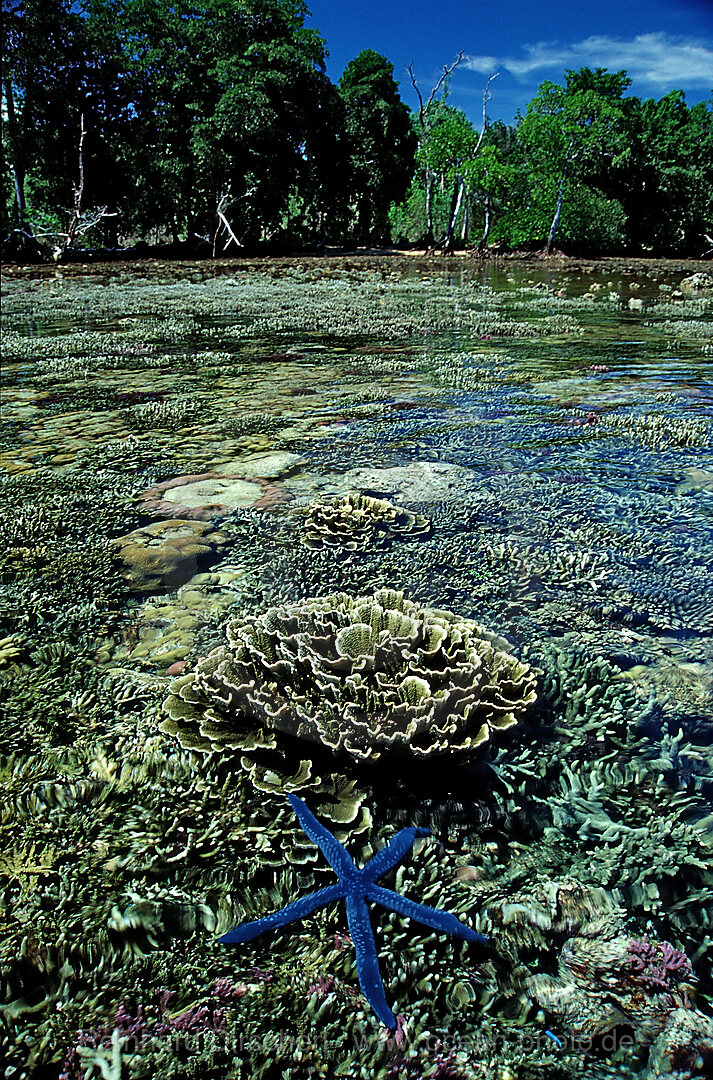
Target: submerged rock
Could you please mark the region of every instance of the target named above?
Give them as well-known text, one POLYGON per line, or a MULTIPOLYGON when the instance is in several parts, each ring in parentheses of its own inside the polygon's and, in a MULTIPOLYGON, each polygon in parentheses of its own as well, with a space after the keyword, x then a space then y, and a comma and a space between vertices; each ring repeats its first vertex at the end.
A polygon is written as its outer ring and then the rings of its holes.
POLYGON ((700 295, 706 293, 713 292, 713 276, 704 272, 699 272, 691 275, 683 279, 680 283, 680 289, 684 294, 693 295, 700 295))
POLYGON ((344 478, 353 490, 357 490, 384 498, 397 498, 407 503, 460 500, 464 493, 472 489, 475 479, 473 471, 458 465, 446 462, 415 461, 407 465, 384 469, 358 469, 349 471, 344 478))
POLYGON ((199 569, 224 549, 229 542, 228 537, 209 524, 201 522, 174 518, 170 520, 157 522, 112 541, 125 567, 125 577, 133 587, 140 591, 153 593, 177 589, 191 579, 199 569))

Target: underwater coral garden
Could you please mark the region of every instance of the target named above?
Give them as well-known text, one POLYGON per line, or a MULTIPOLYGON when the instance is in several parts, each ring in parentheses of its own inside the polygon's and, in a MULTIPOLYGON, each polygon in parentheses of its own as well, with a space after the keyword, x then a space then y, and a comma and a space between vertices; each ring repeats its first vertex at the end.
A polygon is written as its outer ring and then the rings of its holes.
POLYGON ((615 280, 584 274, 451 268, 449 263, 323 260, 162 268, 16 272, 4 282, 5 380, 1 441, 0 578, 2 1053, 11 1080, 70 1080, 210 1077, 549 1080, 708 1076, 713 1058, 713 765, 713 540, 710 370, 711 290, 679 295, 665 275, 615 280), (394 911, 371 909, 379 968, 396 1027, 383 1026, 359 988, 344 905, 330 904, 282 931, 229 947, 218 939, 238 923, 256 921, 334 882, 332 869, 297 823, 288 796, 304 803, 362 867, 403 828, 423 831, 381 884, 409 900, 450 914, 488 947, 430 932, 394 911))

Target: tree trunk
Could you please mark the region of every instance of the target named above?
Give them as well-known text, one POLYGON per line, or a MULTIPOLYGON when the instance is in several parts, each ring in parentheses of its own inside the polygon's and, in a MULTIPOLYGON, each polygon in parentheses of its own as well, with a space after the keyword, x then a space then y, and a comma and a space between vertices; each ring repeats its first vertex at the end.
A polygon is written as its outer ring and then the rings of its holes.
POLYGON ((461 231, 461 240, 464 245, 467 241, 467 236, 469 228, 469 221, 470 199, 466 193, 462 228, 461 231))
POLYGON ((18 159, 18 125, 13 88, 10 81, 5 81, 4 88, 5 105, 7 116, 7 126, 9 147, 12 158, 10 165, 15 198, 14 207, 14 214, 17 227, 21 230, 26 230, 25 169, 23 165, 18 159))
POLYGON ((84 142, 86 133, 84 112, 80 116, 80 134, 78 148, 78 182, 74 190, 74 205, 73 214, 65 241, 61 246, 57 254, 59 259, 72 247, 81 223, 84 188, 84 142))
POLYGON ((489 193, 485 193, 484 210, 485 212, 483 233, 479 242, 478 247, 478 251, 484 251, 488 239, 491 226, 491 210, 490 197, 489 193))
POLYGON ((426 175, 425 198, 426 237, 427 244, 432 244, 433 240, 433 209, 432 200, 434 176, 429 168, 426 175))
POLYGON ((452 196, 448 223, 442 246, 444 251, 448 251, 452 249, 454 231, 457 218, 461 206, 464 189, 464 185, 460 177, 456 177, 454 188, 452 196))
POLYGON ((561 180, 558 192, 557 202, 554 216, 551 225, 548 238, 545 249, 546 254, 550 254, 553 247, 557 230, 560 220, 567 174, 567 168, 565 167, 561 180))

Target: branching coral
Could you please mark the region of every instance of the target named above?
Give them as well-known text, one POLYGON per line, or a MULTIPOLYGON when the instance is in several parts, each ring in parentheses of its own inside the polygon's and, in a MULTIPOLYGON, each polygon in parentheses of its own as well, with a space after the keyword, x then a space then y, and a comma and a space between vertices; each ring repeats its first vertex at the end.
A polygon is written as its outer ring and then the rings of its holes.
POLYGON ((685 954, 668 943, 649 941, 645 935, 641 940, 633 939, 627 943, 627 952, 633 979, 643 984, 648 989, 655 991, 668 990, 679 982, 691 976, 691 962, 685 954))

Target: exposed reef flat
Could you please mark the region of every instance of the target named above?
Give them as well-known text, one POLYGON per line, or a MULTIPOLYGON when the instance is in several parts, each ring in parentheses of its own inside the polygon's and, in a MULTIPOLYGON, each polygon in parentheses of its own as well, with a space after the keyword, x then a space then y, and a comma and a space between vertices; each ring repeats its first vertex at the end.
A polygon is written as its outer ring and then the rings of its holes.
POLYGON ((14 1080, 282 1077, 612 1080, 705 1077, 711 1060, 713 921, 713 584, 711 515, 711 296, 682 282, 705 267, 527 264, 373 259, 159 266, 13 271, 5 281, 6 341, 1 439, 0 596, 2 995, 1 1053, 14 1080), (385 884, 400 895, 452 914, 489 941, 488 951, 411 928, 393 911, 373 916, 380 971, 398 1027, 384 1029, 359 991, 343 908, 328 906, 287 932, 228 949, 217 938, 237 923, 257 920, 334 881, 329 867, 295 822, 286 794, 297 793, 363 866, 403 827, 429 828, 385 884))

